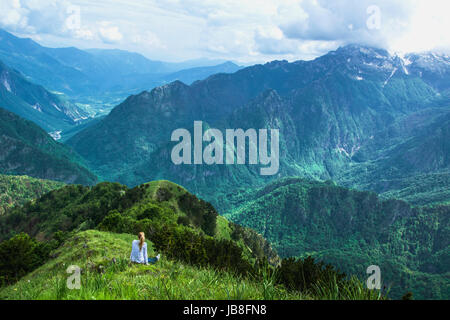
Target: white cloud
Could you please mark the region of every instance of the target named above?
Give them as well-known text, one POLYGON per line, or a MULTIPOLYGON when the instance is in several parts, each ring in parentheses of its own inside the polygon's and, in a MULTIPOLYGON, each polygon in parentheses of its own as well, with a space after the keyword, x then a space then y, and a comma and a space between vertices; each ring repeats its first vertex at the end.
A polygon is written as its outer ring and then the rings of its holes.
POLYGON ((0 27, 34 37, 40 36, 48 46, 75 45, 83 47, 116 47, 140 52, 154 59, 171 60, 186 60, 200 57, 230 59, 245 62, 284 59, 292 60, 313 58, 346 43, 362 43, 399 51, 431 50, 436 49, 448 50, 450 42, 447 34, 450 26, 447 16, 449 0, 341 0, 337 1, 315 0, 151 0, 144 1, 110 0, 98 0, 94 2, 85 0, 0 0, 0 27), (380 28, 368 28, 367 22, 370 16, 366 10, 372 5, 376 5, 380 10, 380 28))
POLYGON ((270 55, 275 54, 291 54, 298 51, 300 45, 298 41, 294 41, 290 39, 286 39, 283 34, 280 28, 276 27, 268 28, 265 29, 260 27, 255 32, 254 38, 256 50, 261 53, 270 55))
POLYGON ((436 50, 450 53, 450 39, 449 35, 450 25, 450 19, 447 17, 450 10, 450 1, 446 0, 441 0, 417 1, 414 1, 414 10, 411 15, 405 32, 397 37, 393 37, 391 41, 391 49, 406 52, 436 50))
POLYGON ((137 46, 151 48, 166 48, 166 46, 156 34, 150 31, 147 31, 142 34, 135 32, 131 38, 131 41, 137 46))
POLYGON ((386 47, 391 39, 404 32, 407 28, 408 21, 412 8, 409 1, 376 0, 357 0, 335 1, 313 0, 303 0, 303 1, 280 6, 280 14, 277 20, 286 37, 293 39, 323 41, 337 41, 343 44, 348 43, 359 43, 386 47), (380 21, 379 28, 369 28, 368 23, 373 19, 380 21))
POLYGON ((1 0, 0 3, 0 25, 11 28, 11 29, 15 30, 19 29, 22 30, 27 27, 28 23, 27 18, 28 10, 22 7, 19 0, 15 0, 11 1, 1 0))
POLYGON ((81 7, 75 6, 70 2, 65 0, 12 0, 0 0, 0 27, 6 28, 11 31, 36 37, 36 35, 45 34, 68 36, 76 38, 86 39, 93 38, 93 31, 81 26, 81 7))
POLYGON ((415 50, 432 50, 439 47, 450 47, 448 34, 449 26, 447 15, 449 4, 448 0, 341 0, 337 1, 323 0, 275 0, 271 1, 249 0, 245 1, 237 0, 210 1, 186 0, 159 1, 159 7, 182 14, 196 17, 203 20, 207 29, 203 37, 206 49, 213 53, 231 56, 235 53, 235 58, 250 59, 257 57, 268 60, 272 58, 283 57, 288 59, 311 58, 342 45, 350 43, 358 43, 382 47, 396 51, 415 50), (379 11, 380 28, 371 28, 367 25, 377 12, 369 10, 374 5, 379 11), (236 45, 241 41, 241 46, 236 45))
POLYGON ((109 43, 114 43, 119 42, 122 40, 123 36, 118 27, 117 26, 113 26, 111 22, 107 21, 102 21, 101 23, 100 21, 99 33, 100 37, 104 42, 109 43))
POLYGON ((381 47, 395 51, 412 51, 433 50, 439 48, 450 48, 450 40, 448 33, 450 22, 447 16, 450 8, 448 0, 353 0, 337 1, 315 0, 303 0, 286 3, 279 7, 279 14, 276 19, 279 26, 287 38, 308 41, 335 42, 341 45, 349 43, 361 43, 381 47), (379 28, 369 28, 377 17, 379 21, 379 28))

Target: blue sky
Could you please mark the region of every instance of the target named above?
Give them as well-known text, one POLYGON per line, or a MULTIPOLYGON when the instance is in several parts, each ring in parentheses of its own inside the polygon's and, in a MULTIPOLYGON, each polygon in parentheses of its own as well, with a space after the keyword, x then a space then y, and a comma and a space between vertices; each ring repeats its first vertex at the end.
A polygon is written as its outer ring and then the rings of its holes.
POLYGON ((30 37, 44 45, 53 47, 74 46, 81 48, 118 48, 141 53, 153 60, 177 61, 200 58, 223 59, 247 63, 284 59, 290 60, 311 59, 347 43, 360 43, 383 47, 392 51, 405 52, 434 50, 448 53, 450 46, 449 36, 450 20, 447 16, 450 8, 448 0, 246 0, 142 0, 138 1, 112 0, 0 0, 0 27, 21 36, 30 37))

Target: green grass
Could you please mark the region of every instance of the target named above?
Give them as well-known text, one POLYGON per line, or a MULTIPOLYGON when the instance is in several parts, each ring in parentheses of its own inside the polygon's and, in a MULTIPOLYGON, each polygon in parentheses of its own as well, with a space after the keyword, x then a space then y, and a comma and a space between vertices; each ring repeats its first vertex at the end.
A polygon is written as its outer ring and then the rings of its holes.
POLYGON ((216 224, 217 226, 216 233, 216 237, 220 239, 224 239, 229 240, 231 239, 231 233, 232 231, 229 225, 229 221, 224 217, 219 215, 220 216, 217 216, 216 224))
POLYGON ((349 280, 343 288, 339 288, 337 282, 335 281, 330 284, 324 285, 316 285, 316 298, 323 300, 382 300, 383 296, 379 290, 368 290, 360 280, 353 276, 349 280))
MULTIPOLYGON (((91 230, 87 230, 74 235, 59 248, 52 253, 53 258, 44 265, 29 274, 13 285, 0 289, 0 299, 25 300, 164 300, 206 300, 210 299, 225 300, 302 300, 320 299, 377 300, 382 298, 378 292, 365 289, 362 282, 354 278, 344 287, 325 285, 329 289, 318 288, 315 295, 287 290, 284 286, 276 284, 276 273, 262 271, 262 279, 244 278, 227 272, 187 265, 174 261, 168 260, 163 256, 155 265, 139 265, 129 263, 130 242, 136 237, 126 234, 118 234, 91 230), (67 282, 70 275, 66 271, 71 264, 81 267, 81 289, 68 289, 67 282)), ((149 256, 156 255, 149 241, 149 256)))
MULTIPOLYGON (((163 256, 161 260, 154 265, 137 265, 129 263, 130 243, 136 237, 125 234, 118 234, 89 230, 78 233, 65 243, 52 254, 54 258, 19 281, 15 284, 0 290, 0 299, 30 299, 34 300, 47 299, 84 299, 88 300, 103 299, 228 299, 236 300, 243 299, 309 299, 313 297, 296 292, 289 292, 282 286, 275 286, 273 280, 269 278, 258 282, 240 277, 229 273, 208 268, 201 269, 174 261, 169 261, 163 256), (71 290, 67 288, 66 283, 68 276, 66 269, 71 265, 77 265, 82 269, 81 276, 81 288, 71 290)), ((149 256, 155 255, 150 242, 149 243, 149 256)))
POLYGON ((169 181, 165 180, 156 180, 158 181, 153 181, 143 184, 148 186, 146 193, 146 198, 152 201, 156 201, 158 196, 157 195, 158 190, 161 188, 169 190, 172 195, 172 197, 166 201, 166 204, 172 208, 174 208, 177 215, 181 215, 182 213, 179 207, 178 208, 178 203, 177 199, 184 194, 188 192, 185 188, 179 185, 169 181))

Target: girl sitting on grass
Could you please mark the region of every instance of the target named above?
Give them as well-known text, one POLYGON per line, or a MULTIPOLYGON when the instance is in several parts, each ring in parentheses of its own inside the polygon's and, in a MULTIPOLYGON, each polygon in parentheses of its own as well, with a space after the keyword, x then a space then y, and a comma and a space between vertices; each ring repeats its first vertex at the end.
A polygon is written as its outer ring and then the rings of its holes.
POLYGON ((160 254, 153 258, 148 258, 147 255, 147 244, 145 241, 145 236, 144 232, 139 232, 138 236, 139 240, 133 240, 132 245, 132 249, 130 257, 131 262, 143 264, 149 264, 149 263, 153 264, 157 262, 160 258, 160 254))

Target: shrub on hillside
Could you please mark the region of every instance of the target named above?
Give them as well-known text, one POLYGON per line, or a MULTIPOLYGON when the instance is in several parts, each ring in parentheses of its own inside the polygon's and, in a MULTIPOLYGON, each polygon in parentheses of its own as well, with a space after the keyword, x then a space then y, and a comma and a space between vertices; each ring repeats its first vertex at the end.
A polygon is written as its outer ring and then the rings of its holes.
POLYGON ((207 235, 214 236, 216 231, 216 220, 218 215, 214 207, 209 203, 205 201, 198 198, 192 194, 187 193, 179 197, 178 204, 181 210, 185 212, 195 226, 200 227, 207 235))
POLYGON ((157 190, 156 194, 157 200, 160 202, 167 201, 171 199, 173 195, 172 194, 167 188, 161 187, 157 190))
POLYGON ((147 206, 143 211, 138 213, 137 215, 137 219, 139 220, 148 219, 155 219, 155 220, 160 218, 164 215, 163 208, 160 207, 152 204, 147 204, 147 206))
POLYGON ((191 222, 189 218, 190 217, 185 216, 181 216, 177 219, 177 223, 184 226, 189 226, 191 222))
POLYGON ((123 216, 120 212, 116 210, 111 210, 108 214, 102 221, 98 226, 98 230, 107 231, 119 233, 124 232, 130 232, 134 229, 134 225, 135 221, 128 216, 123 216))
POLYGON ((148 187, 148 185, 142 185, 126 190, 126 192, 120 200, 120 209, 123 210, 127 209, 131 207, 138 202, 142 200, 145 195, 146 190, 148 187))
POLYGON ((46 262, 48 258, 50 251, 58 245, 58 241, 54 241, 47 243, 42 243, 38 242, 25 233, 22 233, 0 243, 0 284, 3 285, 10 284, 16 281, 29 272, 46 262))
POLYGON ((319 284, 321 286, 328 283, 341 283, 347 275, 334 269, 334 267, 330 265, 326 265, 322 262, 316 262, 314 258, 308 257, 305 259, 299 259, 291 258, 283 259, 281 265, 278 269, 278 273, 279 277, 278 281, 283 284, 288 288, 292 290, 296 290, 302 292, 313 292, 319 284))
POLYGON ((243 256, 242 249, 235 242, 228 240, 218 240, 195 231, 185 226, 147 219, 139 220, 135 220, 116 211, 111 211, 98 227, 99 230, 121 233, 128 233, 135 234, 140 231, 144 231, 148 240, 152 242, 156 251, 163 252, 168 258, 182 261, 192 265, 203 266, 212 266, 216 268, 232 271, 242 274, 247 274, 253 270, 252 266, 243 256))
POLYGON ((234 271, 240 274, 247 274, 252 271, 252 267, 248 261, 242 257, 242 249, 232 241, 223 239, 219 240, 213 238, 207 237, 185 228, 165 225, 156 228, 153 225, 153 230, 149 232, 149 238, 154 245, 156 250, 164 252, 168 257, 186 262, 193 265, 204 266, 212 266, 219 269, 234 271))

